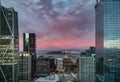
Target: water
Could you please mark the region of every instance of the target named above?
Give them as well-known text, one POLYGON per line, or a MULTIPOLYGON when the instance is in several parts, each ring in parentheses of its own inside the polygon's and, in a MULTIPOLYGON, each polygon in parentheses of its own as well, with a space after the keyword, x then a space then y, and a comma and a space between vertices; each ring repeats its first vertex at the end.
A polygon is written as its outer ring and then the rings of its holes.
POLYGON ((71 58, 71 59, 73 62, 74 64, 76 61, 76 59, 80 57, 80 54, 44 54, 40 53, 38 54, 37 55, 37 59, 40 55, 41 56, 47 57, 52 56, 56 59, 57 58, 64 58, 65 56, 66 55, 71 58))

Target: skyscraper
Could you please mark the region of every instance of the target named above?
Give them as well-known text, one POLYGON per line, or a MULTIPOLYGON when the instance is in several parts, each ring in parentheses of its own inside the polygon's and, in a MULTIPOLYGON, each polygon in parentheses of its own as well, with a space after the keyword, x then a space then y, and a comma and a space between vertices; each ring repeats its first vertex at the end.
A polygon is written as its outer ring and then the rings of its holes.
POLYGON ((68 65, 72 64, 72 62, 71 58, 66 55, 65 56, 63 59, 63 67, 65 70, 68 66, 68 65))
POLYGON ((119 64, 120 60, 120 0, 99 0, 99 1, 97 0, 97 3, 95 7, 96 13, 96 67, 97 75, 96 73, 97 79, 97 81, 95 82, 120 82, 120 62, 119 64))
POLYGON ((18 19, 17 12, 13 9, 15 8, 6 8, 0 5, 0 82, 18 82, 18 71, 19 73, 18 67, 18 63, 19 47, 19 43, 18 36, 19 36, 18 29, 18 19))
POLYGON ((58 58, 57 57, 56 62, 57 71, 63 71, 63 58, 58 58))
POLYGON ((88 56, 90 57, 86 56, 83 56, 85 57, 80 57, 79 62, 79 76, 80 82, 95 82, 95 60, 93 56, 88 56))
POLYGON ((39 77, 45 77, 49 75, 50 75, 50 61, 48 57, 40 56, 37 58, 37 60, 36 64, 37 62, 36 66, 37 66, 36 71, 36 75, 37 79, 39 77))
POLYGON ((52 56, 47 57, 49 58, 50 70, 50 72, 54 72, 56 67, 55 64, 55 58, 52 56))
POLYGON ((31 77, 34 78, 35 77, 36 65, 36 38, 35 33, 24 33, 23 36, 23 42, 24 46, 23 44, 24 48, 24 52, 29 53, 31 56, 31 77))
POLYGON ((87 50, 84 51, 86 52, 81 52, 79 60, 78 59, 79 65, 79 78, 80 82, 95 82, 95 47, 91 47, 87 50))
POLYGON ((24 53, 20 53, 19 62, 19 82, 31 82, 31 55, 24 53))

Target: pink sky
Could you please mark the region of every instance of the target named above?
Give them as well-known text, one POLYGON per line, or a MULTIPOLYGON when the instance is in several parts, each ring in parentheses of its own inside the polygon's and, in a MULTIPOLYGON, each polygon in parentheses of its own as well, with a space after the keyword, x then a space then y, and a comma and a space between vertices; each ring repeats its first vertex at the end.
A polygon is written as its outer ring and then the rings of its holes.
POLYGON ((20 44, 20 50, 22 50, 23 46, 23 33, 36 33, 36 40, 37 49, 50 49, 69 48, 75 48, 79 49, 84 48, 88 48, 95 45, 95 22, 95 13, 94 8, 95 2, 96 0, 54 0, 1 0, 3 5, 6 7, 14 7, 14 8, 18 13, 19 26, 20 44))

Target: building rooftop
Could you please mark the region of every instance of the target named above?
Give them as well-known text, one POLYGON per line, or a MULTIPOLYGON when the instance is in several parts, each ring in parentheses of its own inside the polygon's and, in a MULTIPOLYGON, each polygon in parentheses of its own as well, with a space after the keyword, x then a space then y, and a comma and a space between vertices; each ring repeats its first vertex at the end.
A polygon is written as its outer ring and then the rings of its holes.
POLYGON ((61 58, 57 58, 57 60, 64 60, 61 58))
POLYGON ((58 74, 54 74, 46 77, 41 77, 34 81, 37 82, 59 82, 59 75, 58 74))

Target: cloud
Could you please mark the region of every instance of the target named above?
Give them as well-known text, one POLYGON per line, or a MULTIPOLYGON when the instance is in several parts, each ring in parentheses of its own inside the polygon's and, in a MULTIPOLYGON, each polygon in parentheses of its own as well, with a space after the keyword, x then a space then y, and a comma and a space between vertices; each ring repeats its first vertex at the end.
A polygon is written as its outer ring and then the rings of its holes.
POLYGON ((75 47, 80 48, 82 47, 81 44, 90 47, 88 46, 94 45, 94 8, 95 0, 87 1, 89 0, 2 0, 2 4, 7 7, 14 7, 17 12, 18 12, 19 16, 19 21, 20 37, 20 41, 22 38, 22 33, 27 32, 35 32, 37 37, 37 47, 38 49, 49 48, 65 48, 63 47, 72 48, 72 47, 75 48, 75 47), (84 43, 87 42, 89 43, 84 43))

